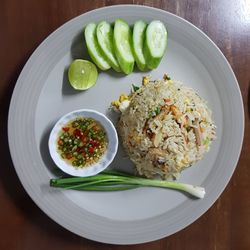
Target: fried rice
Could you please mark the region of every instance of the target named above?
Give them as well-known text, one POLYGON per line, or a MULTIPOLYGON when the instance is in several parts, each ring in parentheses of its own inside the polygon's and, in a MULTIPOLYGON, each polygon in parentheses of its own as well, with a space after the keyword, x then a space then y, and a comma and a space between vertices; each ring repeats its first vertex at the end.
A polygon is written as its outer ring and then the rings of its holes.
POLYGON ((192 89, 183 85, 182 83, 171 80, 165 76, 163 80, 149 81, 144 79, 143 85, 135 91, 128 97, 129 103, 128 107, 122 112, 118 124, 118 131, 123 145, 129 157, 134 163, 139 174, 151 178, 159 176, 164 179, 175 178, 180 174, 182 170, 192 165, 203 158, 204 154, 209 150, 211 142, 215 139, 215 126, 211 116, 211 111, 204 100, 192 89))

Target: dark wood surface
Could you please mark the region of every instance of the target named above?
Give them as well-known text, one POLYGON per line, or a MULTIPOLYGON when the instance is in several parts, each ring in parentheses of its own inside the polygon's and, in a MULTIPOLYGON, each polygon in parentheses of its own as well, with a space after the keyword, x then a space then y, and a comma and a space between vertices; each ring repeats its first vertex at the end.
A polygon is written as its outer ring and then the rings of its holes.
POLYGON ((0 249, 58 249, 62 250, 71 249, 82 249, 86 250, 101 249, 160 249, 189 250, 198 249, 236 250, 250 249, 250 135, 249 106, 250 60, 250 3, 246 0, 185 0, 155 1, 151 0, 137 1, 118 1, 42 0, 0 0, 0 105, 1 109, 0 138, 0 153, 1 157, 0 172, 0 249), (117 246, 98 243, 76 236, 58 225, 47 217, 33 202, 26 193, 19 181, 12 164, 8 148, 7 133, 7 118, 10 99, 17 78, 26 61, 38 45, 53 31, 65 22, 78 15, 99 7, 123 3, 143 4, 163 9, 178 15, 189 21, 205 32, 220 48, 233 68, 239 83, 244 101, 245 115, 245 139, 240 159, 233 177, 223 193, 213 206, 200 218, 191 225, 176 234, 154 242, 131 246, 117 246))

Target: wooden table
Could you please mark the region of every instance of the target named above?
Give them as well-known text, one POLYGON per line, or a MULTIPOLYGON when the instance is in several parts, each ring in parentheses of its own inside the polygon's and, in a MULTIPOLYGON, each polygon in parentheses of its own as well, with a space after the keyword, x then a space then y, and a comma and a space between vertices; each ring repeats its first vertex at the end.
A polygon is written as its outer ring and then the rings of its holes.
POLYGON ((249 111, 250 103, 249 91, 250 75, 250 4, 248 0, 176 0, 162 1, 158 0, 130 1, 101 1, 39 0, 35 1, 29 0, 0 0, 0 89, 1 125, 0 142, 1 146, 0 187, 0 249, 58 249, 62 250, 71 249, 82 249, 86 250, 101 249, 173 249, 178 250, 209 249, 250 249, 250 129, 249 111), (38 45, 53 31, 61 25, 72 18, 87 11, 107 5, 119 4, 120 3, 127 3, 143 4, 163 9, 178 15, 189 21, 205 32, 220 48, 233 68, 239 83, 244 101, 246 121, 245 138, 241 157, 232 179, 223 193, 213 206, 198 220, 183 230, 169 237, 150 243, 132 246, 122 246, 108 245, 95 242, 74 235, 58 225, 46 216, 33 202, 26 193, 19 181, 12 164, 8 148, 7 133, 7 116, 10 99, 17 78, 26 61, 38 45))

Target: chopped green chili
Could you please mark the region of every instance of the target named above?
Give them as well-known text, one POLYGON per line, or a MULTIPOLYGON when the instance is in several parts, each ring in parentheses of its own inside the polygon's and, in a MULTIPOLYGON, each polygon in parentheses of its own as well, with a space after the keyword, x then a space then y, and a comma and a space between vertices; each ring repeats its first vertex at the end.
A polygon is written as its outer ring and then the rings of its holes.
POLYGON ((91 118, 77 118, 64 126, 60 132, 57 142, 58 146, 58 152, 61 156, 62 159, 70 163, 73 167, 79 168, 91 165, 99 161, 105 152, 107 148, 108 142, 106 133, 104 129, 100 123, 91 118))

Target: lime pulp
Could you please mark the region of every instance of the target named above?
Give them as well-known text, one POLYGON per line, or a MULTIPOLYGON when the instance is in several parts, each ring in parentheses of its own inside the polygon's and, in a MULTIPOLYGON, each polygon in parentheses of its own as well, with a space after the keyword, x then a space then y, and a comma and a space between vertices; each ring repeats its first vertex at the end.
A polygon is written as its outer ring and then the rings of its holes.
POLYGON ((68 71, 68 79, 72 87, 77 90, 85 90, 95 85, 96 81, 97 81, 98 73, 97 69, 95 65, 89 61, 80 59, 75 59, 70 65, 68 71))

